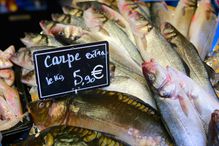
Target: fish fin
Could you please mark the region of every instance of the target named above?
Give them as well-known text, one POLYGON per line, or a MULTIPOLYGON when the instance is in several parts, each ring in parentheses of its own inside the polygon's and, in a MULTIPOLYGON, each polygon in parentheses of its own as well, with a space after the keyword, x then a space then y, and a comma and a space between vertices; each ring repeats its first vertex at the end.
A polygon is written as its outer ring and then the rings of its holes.
POLYGON ((100 31, 105 35, 109 36, 111 35, 107 32, 108 31, 102 28, 100 28, 100 31))
POLYGON ((188 107, 185 100, 183 96, 179 95, 177 95, 177 97, 179 100, 180 105, 182 109, 182 110, 187 117, 188 115, 188 107))
POLYGON ((215 78, 215 75, 216 73, 213 68, 206 64, 206 62, 203 62, 203 63, 205 67, 209 77, 211 77, 215 78))

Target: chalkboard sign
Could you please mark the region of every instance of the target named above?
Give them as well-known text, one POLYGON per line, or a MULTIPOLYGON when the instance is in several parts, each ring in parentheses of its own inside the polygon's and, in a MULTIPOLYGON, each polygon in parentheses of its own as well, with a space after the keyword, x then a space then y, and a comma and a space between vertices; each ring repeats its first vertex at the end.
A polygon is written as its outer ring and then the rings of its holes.
POLYGON ((71 93, 76 93, 81 90, 91 89, 100 87, 109 86, 109 59, 108 42, 98 42, 94 43, 79 45, 69 46, 60 48, 39 50, 33 53, 35 69, 36 73, 36 81, 37 81, 39 97, 43 99, 50 97, 55 97, 60 96, 64 94, 71 93))

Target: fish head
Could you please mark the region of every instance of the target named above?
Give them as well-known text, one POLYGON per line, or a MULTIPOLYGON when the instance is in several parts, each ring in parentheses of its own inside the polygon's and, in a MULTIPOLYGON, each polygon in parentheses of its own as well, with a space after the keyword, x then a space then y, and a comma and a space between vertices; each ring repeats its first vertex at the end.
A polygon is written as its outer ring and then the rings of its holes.
POLYGON ((167 22, 163 22, 165 23, 161 24, 160 29, 162 34, 169 42, 173 42, 175 37, 177 36, 177 31, 174 26, 167 22))
POLYGON ((107 19, 101 12, 101 11, 94 7, 92 7, 88 8, 85 12, 84 10, 84 17, 83 15, 86 24, 90 29, 98 31, 102 28, 102 26, 107 20, 107 19))
POLYGON ((166 80, 167 74, 166 70, 160 65, 154 61, 154 59, 149 60, 151 61, 145 61, 142 65, 142 67, 143 73, 145 77, 156 89, 160 89, 163 85, 163 84, 166 80))
POLYGON ((62 123, 65 118, 66 113, 67 109, 66 102, 65 100, 57 101, 49 99, 50 100, 44 100, 40 101, 40 100, 32 102, 28 105, 28 111, 31 115, 35 124, 38 126, 40 126, 42 128, 47 127, 51 125, 56 125, 62 123))
POLYGON ((211 118, 211 119, 209 123, 208 132, 208 145, 218 145, 219 143, 219 137, 218 139, 219 135, 219 110, 216 110, 212 113, 211 118))
POLYGON ((15 52, 15 47, 12 45, 10 46, 6 49, 4 50, 3 54, 1 54, 2 57, 3 55, 5 59, 9 59, 16 51, 15 52))
POLYGON ((40 34, 30 33, 25 33, 25 37, 23 38, 21 38, 21 40, 23 43, 24 44, 28 47, 35 46, 39 43, 42 44, 42 43, 45 44, 46 42, 46 37, 40 34))
POLYGON ((138 5, 137 7, 133 1, 119 0, 118 6, 120 11, 125 18, 127 19, 130 24, 132 31, 134 34, 139 36, 142 37, 146 34, 150 32, 152 30, 153 26, 138 10, 138 5))
POLYGON ((58 30, 63 28, 60 27, 56 28, 58 27, 53 27, 56 26, 57 23, 52 21, 42 20, 40 22, 40 26, 43 30, 45 34, 49 35, 53 35, 53 31, 60 31, 58 30))

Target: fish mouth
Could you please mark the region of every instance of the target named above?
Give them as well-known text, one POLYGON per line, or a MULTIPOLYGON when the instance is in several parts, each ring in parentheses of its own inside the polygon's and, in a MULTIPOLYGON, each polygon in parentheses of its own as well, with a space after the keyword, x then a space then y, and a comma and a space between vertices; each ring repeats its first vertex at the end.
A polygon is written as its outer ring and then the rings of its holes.
POLYGON ((154 82, 156 78, 155 75, 156 71, 155 66, 155 61, 156 60, 152 59, 148 61, 146 61, 143 63, 142 64, 142 70, 145 77, 147 79, 152 83, 154 82))

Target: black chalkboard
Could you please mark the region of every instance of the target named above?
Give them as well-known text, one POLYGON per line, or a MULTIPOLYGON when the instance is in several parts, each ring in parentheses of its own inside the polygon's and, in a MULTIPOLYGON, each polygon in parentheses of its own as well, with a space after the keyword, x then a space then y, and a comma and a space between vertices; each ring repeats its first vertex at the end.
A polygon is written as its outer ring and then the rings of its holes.
POLYGON ((59 48, 34 51, 33 55, 36 74, 36 79, 38 87, 38 91, 40 99, 43 99, 51 97, 55 97, 70 93, 76 93, 81 90, 85 90, 107 86, 109 85, 109 59, 108 42, 100 42, 80 45, 76 45, 59 48))

